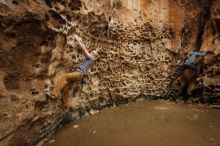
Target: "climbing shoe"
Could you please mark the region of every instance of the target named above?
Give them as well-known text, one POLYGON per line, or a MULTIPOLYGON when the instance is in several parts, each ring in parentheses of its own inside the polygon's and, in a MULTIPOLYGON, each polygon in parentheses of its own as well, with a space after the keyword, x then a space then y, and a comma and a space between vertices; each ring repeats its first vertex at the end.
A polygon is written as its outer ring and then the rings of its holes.
POLYGON ((49 98, 55 99, 59 97, 56 97, 53 93, 49 91, 45 91, 46 96, 51 97, 49 98))
POLYGON ((44 92, 46 93, 44 94, 50 98, 54 99, 59 98, 55 96, 53 92, 53 88, 54 88, 53 84, 49 83, 48 82, 45 86, 44 92))
POLYGON ((46 88, 45 87, 44 93, 45 91, 45 95, 53 99, 59 98, 57 97, 52 93, 54 92, 50 90, 52 89, 46 88))
POLYGON ((41 93, 35 90, 32 91, 32 95, 34 98, 35 102, 45 102, 46 100, 44 93, 41 93))
POLYGON ((91 82, 85 77, 81 79, 81 84, 89 84, 91 82))
POLYGON ((202 82, 202 77, 201 79, 200 77, 195 80, 198 82, 202 82))

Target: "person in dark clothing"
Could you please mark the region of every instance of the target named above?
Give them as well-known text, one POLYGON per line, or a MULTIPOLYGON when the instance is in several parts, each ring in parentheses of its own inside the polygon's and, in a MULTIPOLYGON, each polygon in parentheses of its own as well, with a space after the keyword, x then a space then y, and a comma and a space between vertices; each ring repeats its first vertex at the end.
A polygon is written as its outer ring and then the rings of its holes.
POLYGON ((200 69, 195 65, 195 61, 197 56, 205 56, 205 54, 207 53, 203 52, 194 51, 190 53, 187 57, 183 65, 178 68, 175 74, 174 79, 178 78, 182 73, 185 69, 189 68, 193 70, 194 71, 195 71, 197 77, 200 76, 200 69))

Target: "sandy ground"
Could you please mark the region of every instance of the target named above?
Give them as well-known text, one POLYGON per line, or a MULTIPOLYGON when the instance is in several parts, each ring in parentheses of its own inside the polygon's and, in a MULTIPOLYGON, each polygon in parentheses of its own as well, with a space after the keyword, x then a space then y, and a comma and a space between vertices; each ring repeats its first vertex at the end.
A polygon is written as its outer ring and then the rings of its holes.
POLYGON ((134 103, 122 106, 121 107, 103 111, 99 114, 88 116, 64 126, 58 129, 54 135, 43 144, 43 146, 220 146, 220 110, 196 105, 175 104, 162 101, 152 101, 154 102, 145 101, 138 103, 134 103))

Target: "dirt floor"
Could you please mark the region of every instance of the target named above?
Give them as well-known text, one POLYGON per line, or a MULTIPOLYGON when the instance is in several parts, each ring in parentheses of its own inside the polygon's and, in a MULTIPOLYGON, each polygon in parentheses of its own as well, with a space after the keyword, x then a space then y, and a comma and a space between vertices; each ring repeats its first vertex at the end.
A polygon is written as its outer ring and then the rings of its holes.
POLYGON ((220 146, 220 110, 202 106, 194 105, 177 104, 161 101, 145 101, 147 102, 134 103, 109 110, 105 110, 98 114, 87 116, 64 126, 58 129, 55 134, 44 143, 43 146, 136 146, 207 146, 220 146))

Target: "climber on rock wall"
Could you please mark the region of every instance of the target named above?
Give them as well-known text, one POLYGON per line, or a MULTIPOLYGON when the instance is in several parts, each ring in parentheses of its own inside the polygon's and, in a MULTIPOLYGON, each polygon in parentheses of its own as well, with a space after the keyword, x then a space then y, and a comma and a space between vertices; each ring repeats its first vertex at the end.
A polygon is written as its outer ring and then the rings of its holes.
MULTIPOLYGON (((197 56, 205 56, 206 54, 206 52, 204 52, 192 51, 191 53, 187 55, 186 59, 183 65, 182 65, 177 69, 173 78, 173 79, 177 79, 182 73, 185 69, 189 68, 193 70, 194 71, 195 71, 197 77, 201 76, 200 75, 200 69, 195 65, 195 61, 197 56)), ((200 78, 197 78, 198 81, 200 78)))
POLYGON ((68 73, 61 75, 57 82, 55 83, 54 88, 51 92, 46 92, 46 96, 47 95, 52 98, 62 98, 62 100, 65 106, 68 106, 69 92, 69 83, 72 82, 78 81, 84 84, 86 83, 86 79, 85 78, 87 74, 89 69, 94 62, 98 56, 98 55, 97 51, 93 50, 90 53, 87 49, 86 46, 82 43, 81 38, 80 38, 76 35, 74 35, 75 40, 77 41, 84 54, 86 58, 83 62, 80 63, 77 68, 76 71, 69 73, 68 73))

